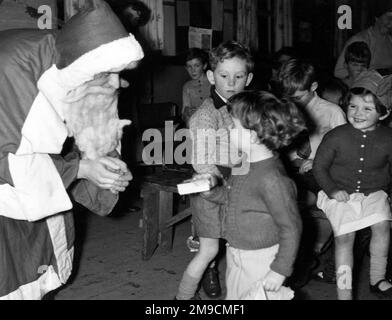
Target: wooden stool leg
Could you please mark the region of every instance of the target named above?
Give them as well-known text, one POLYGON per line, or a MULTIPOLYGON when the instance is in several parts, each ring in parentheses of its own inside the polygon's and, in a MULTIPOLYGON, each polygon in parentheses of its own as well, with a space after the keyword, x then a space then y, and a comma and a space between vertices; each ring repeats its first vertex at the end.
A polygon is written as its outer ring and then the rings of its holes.
POLYGON ((159 218, 157 214, 159 210, 159 191, 147 187, 141 191, 141 195, 143 199, 143 239, 142 260, 149 260, 152 256, 154 252, 158 245, 159 225, 159 218))
MULTIPOLYGON (((166 222, 173 217, 173 192, 159 191, 159 220, 162 227, 166 222)), ((161 229, 160 245, 164 250, 169 251, 172 249, 173 235, 173 227, 172 226, 165 228, 161 229)))

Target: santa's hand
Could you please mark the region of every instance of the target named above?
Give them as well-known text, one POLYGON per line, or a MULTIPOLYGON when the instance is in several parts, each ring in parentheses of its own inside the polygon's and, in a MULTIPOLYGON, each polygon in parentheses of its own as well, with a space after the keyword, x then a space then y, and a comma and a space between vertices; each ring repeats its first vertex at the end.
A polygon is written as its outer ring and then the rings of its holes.
POLYGON ((110 191, 115 194, 125 191, 126 188, 129 184, 129 180, 130 182, 133 178, 133 177, 126 164, 121 160, 117 158, 113 157, 106 156, 99 159, 99 161, 105 165, 110 171, 120 174, 120 178, 119 179, 115 181, 114 185, 110 188, 110 191))
POLYGON ((122 78, 120 78, 120 87, 122 88, 126 88, 130 86, 130 83, 126 80, 122 78))
POLYGON ((127 167, 126 163, 118 158, 107 156, 99 158, 99 161, 105 165, 110 170, 117 173, 117 172, 120 173, 124 174, 128 172, 129 171, 127 167))
MULTIPOLYGON (((79 168, 77 176, 78 179, 86 179, 90 181, 96 185, 100 188, 105 189, 113 189, 117 190, 119 184, 118 182, 123 174, 120 166, 111 161, 102 161, 102 159, 90 160, 84 159, 79 161, 79 168), (113 171, 118 170, 118 173, 113 171)), ((120 189, 124 188, 122 182, 120 189)))
POLYGON ((119 192, 123 192, 129 184, 129 183, 133 178, 132 174, 128 169, 126 173, 122 172, 122 173, 119 179, 116 181, 115 182, 112 188, 110 188, 110 190, 111 192, 116 194, 119 192))

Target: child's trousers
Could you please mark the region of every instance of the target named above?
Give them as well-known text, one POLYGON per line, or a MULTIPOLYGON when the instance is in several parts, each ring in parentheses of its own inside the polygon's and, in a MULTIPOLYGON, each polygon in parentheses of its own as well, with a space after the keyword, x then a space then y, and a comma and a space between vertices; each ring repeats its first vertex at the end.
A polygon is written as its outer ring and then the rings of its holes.
POLYGON ((239 300, 259 280, 263 279, 270 270, 270 265, 274 260, 279 248, 279 244, 271 247, 257 250, 242 250, 227 246, 226 255, 226 261, 227 265, 226 274, 226 285, 227 291, 226 300, 239 300))

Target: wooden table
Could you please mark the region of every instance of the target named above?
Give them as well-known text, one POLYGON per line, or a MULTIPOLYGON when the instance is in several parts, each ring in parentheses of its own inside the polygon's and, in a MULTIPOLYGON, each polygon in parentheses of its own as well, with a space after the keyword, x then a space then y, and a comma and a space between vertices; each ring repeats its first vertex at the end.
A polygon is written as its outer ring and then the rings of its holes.
POLYGON ((173 226, 187 217, 191 215, 191 210, 188 208, 181 212, 175 213, 173 202, 174 198, 174 194, 178 194, 177 184, 192 177, 192 170, 179 171, 165 170, 160 171, 145 177, 141 190, 141 196, 143 199, 143 239, 142 260, 149 260, 153 254, 158 245, 169 252, 172 248, 173 236, 173 226))

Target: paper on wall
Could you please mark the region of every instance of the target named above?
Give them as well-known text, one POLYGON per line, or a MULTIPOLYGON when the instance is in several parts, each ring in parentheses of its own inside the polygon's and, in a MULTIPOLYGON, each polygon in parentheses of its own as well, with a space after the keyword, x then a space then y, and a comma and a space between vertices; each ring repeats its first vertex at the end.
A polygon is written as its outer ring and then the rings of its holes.
POLYGON ((212 30, 210 29, 199 28, 193 27, 189 27, 189 48, 193 48, 194 47, 203 49, 208 51, 212 49, 212 30))

